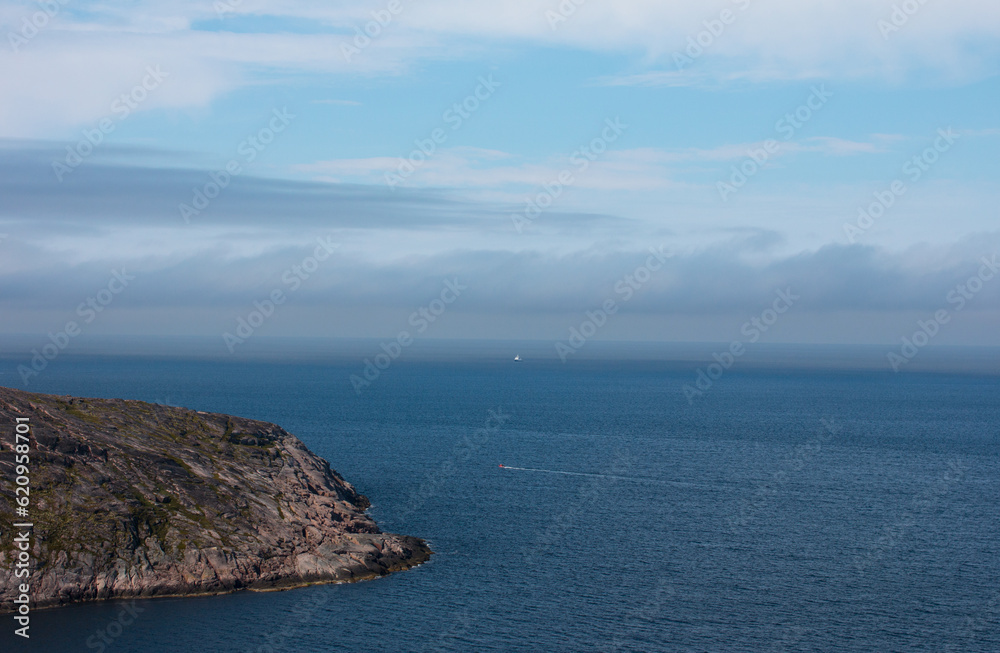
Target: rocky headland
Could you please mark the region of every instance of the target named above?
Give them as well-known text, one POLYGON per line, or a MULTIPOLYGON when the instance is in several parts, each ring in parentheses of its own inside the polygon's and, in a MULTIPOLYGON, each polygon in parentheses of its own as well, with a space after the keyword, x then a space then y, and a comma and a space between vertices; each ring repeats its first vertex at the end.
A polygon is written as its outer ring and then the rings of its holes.
POLYGON ((0 387, 0 612, 12 611, 20 583, 29 583, 32 608, 94 600, 281 589, 309 584, 370 579, 420 564, 432 554, 426 543, 418 538, 381 532, 365 511, 369 501, 291 434, 271 423, 129 400, 89 399, 44 395, 0 387), (27 518, 16 515, 15 423, 26 416, 30 427, 30 504, 27 518), (12 523, 32 522, 30 575, 15 578, 17 530, 12 523))

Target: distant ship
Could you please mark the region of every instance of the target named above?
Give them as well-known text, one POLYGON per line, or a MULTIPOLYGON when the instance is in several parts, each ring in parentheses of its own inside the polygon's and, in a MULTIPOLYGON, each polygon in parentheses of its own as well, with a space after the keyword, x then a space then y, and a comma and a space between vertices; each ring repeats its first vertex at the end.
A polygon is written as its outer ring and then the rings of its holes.
POLYGON ((514 359, 514 362, 521 362, 521 357, 518 355, 516 355, 514 359))

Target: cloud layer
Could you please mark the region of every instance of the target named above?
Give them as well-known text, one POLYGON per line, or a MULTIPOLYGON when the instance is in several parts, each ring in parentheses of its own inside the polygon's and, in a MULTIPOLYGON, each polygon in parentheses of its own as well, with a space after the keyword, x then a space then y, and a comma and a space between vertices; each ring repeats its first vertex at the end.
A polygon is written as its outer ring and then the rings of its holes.
MULTIPOLYGON (((548 236, 584 229, 589 236, 572 247, 553 247, 553 239, 513 234, 504 205, 459 198, 453 193, 432 189, 389 190, 371 186, 246 177, 237 179, 199 216, 186 225, 176 207, 210 178, 204 170, 94 162, 82 166, 60 183, 38 173, 50 167, 53 145, 7 146, 0 157, 1 298, 7 332, 48 331, 75 317, 79 304, 106 287, 115 269, 136 277, 130 289, 114 299, 114 317, 96 324, 98 329, 213 335, 279 288, 290 294, 284 319, 269 325, 269 333, 320 335, 358 336, 392 335, 402 319, 437 296, 446 280, 456 280, 469 289, 451 310, 452 321, 476 334, 503 324, 507 338, 556 337, 576 319, 612 298, 622 304, 617 334, 652 338, 660 325, 700 319, 721 329, 769 306, 778 289, 803 297, 795 308, 799 316, 833 314, 881 314, 908 325, 912 317, 949 307, 949 294, 989 265, 1000 251, 1000 230, 970 235, 947 245, 920 245, 893 252, 870 246, 831 245, 788 252, 782 233, 762 228, 720 230, 704 245, 694 246, 665 232, 655 241, 633 221, 609 215, 553 212, 544 220, 548 236), (305 261, 317 253, 318 242, 336 242, 336 251, 309 271, 305 261), (652 247, 672 255, 646 277, 652 247), (618 237, 599 240, 602 229, 618 237)), ((997 282, 987 282, 963 308, 968 321, 988 325, 1000 307, 1000 274, 997 282)), ((856 327, 852 332, 812 333, 816 338, 865 342, 885 338, 856 327)), ((108 153, 111 159, 149 154, 130 151, 108 153)))
POLYGON ((0 136, 38 136, 62 127, 88 124, 108 114, 108 100, 136 85, 146 65, 158 65, 183 83, 166 84, 141 108, 198 109, 235 89, 287 75, 399 75, 423 61, 480 57, 491 48, 560 47, 572 50, 624 54, 634 62, 610 83, 688 85, 744 80, 753 82, 820 78, 893 80, 934 78, 944 83, 981 79, 994 73, 1000 48, 1000 6, 988 0, 918 3, 860 0, 804 4, 795 0, 737 0, 713 3, 649 0, 607 3, 542 0, 518 0, 495 5, 447 0, 401 3, 402 10, 388 19, 385 7, 363 3, 259 2, 222 3, 194 2, 65 5, 37 30, 29 25, 39 8, 33 4, 5 5, 0 22, 10 47, 0 50, 0 86, 19 90, 0 101, 0 136), (377 35, 353 56, 344 51, 366 27, 377 35), (920 8, 910 15, 893 8, 911 4, 920 8), (377 13, 386 24, 369 26, 377 13))
MULTIPOLYGON (((496 4, 439 0, 386 3, 231 0, 165 3, 64 3, 41 23, 36 2, 0 6, 0 22, 8 47, 0 50, 0 165, 0 305, 5 333, 55 330, 124 270, 136 279, 92 327, 105 332, 218 334, 277 288, 289 292, 288 303, 266 329, 272 334, 391 336, 411 312, 433 300, 447 279, 469 287, 449 312, 450 335, 555 338, 632 282, 657 247, 673 254, 631 293, 604 338, 722 338, 784 290, 801 296, 784 338, 892 342, 917 319, 939 309, 1000 250, 1000 234, 990 219, 996 203, 992 146, 997 130, 987 96, 1000 59, 1000 6, 993 2, 719 0, 715 2, 520 0, 496 4), (495 67, 511 74, 494 101, 397 185, 384 183, 415 141, 443 123, 436 118, 471 81, 495 67), (900 175, 901 166, 950 125, 965 135, 853 245, 841 229, 900 175), (523 232, 511 222, 573 164, 570 153, 620 110, 634 107, 636 128, 591 163, 523 232), (219 176, 254 111, 270 112, 287 93, 303 116, 299 131, 237 174, 219 176), (820 119, 802 126, 758 167, 748 158, 811 85, 837 84, 837 99, 820 119), (82 132, 121 115, 125 101, 133 118, 77 166, 58 168, 82 132), (896 90, 928 87, 969 91, 911 112, 913 97, 896 90), (721 199, 716 186, 746 164, 754 170, 746 190, 721 199), (294 271, 331 238, 339 247, 304 277, 294 271)), ((991 279, 965 303, 956 342, 987 342, 1000 307, 1000 283, 991 279)))

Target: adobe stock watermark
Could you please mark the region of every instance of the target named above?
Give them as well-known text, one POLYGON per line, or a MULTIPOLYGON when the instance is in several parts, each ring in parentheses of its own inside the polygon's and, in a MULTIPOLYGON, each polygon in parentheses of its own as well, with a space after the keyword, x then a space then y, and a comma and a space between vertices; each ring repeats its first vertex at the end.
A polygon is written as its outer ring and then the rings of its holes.
POLYGON ((893 4, 893 8, 888 18, 881 18, 875 23, 885 42, 889 40, 891 35, 899 31, 909 22, 912 17, 916 15, 929 0, 903 0, 903 2, 897 4, 893 4))
POLYGON ((470 632, 474 623, 470 616, 469 607, 464 607, 455 613, 448 627, 426 641, 418 653, 443 653, 449 651, 461 650, 461 638, 470 632))
POLYGON ((52 161, 52 168, 57 180, 62 183, 64 176, 78 168, 116 128, 118 124, 126 119, 149 97, 149 93, 159 88, 162 83, 171 74, 161 70, 160 65, 146 67, 146 76, 127 93, 123 93, 110 104, 110 111, 115 117, 115 121, 110 117, 104 117, 91 129, 84 129, 82 138, 75 144, 66 147, 67 154, 62 161, 52 161))
POLYGON ((790 651, 801 650, 801 645, 805 640, 806 636, 812 631, 800 626, 788 626, 782 628, 780 636, 772 642, 766 650, 762 650, 762 653, 787 653, 790 651))
MULTIPOLYGON (((348 378, 355 392, 359 396, 379 378, 382 372, 389 368, 416 339, 408 330, 401 330, 393 340, 380 343, 381 352, 370 358, 364 358, 364 367, 361 375, 353 374, 348 378)), ((422 334, 438 319, 444 314, 449 306, 455 302, 468 287, 460 283, 458 277, 443 281, 443 288, 437 297, 415 311, 408 317, 408 324, 416 329, 416 335, 422 334)))
POLYGON ((85 326, 93 323, 102 312, 113 303, 116 297, 122 293, 136 277, 128 274, 123 267, 121 270, 111 270, 111 277, 105 285, 92 296, 88 297, 77 306, 76 315, 82 319, 82 324, 75 320, 67 321, 62 329, 54 333, 50 331, 48 335, 49 341, 40 347, 31 349, 31 361, 27 364, 21 364, 16 368, 23 382, 27 387, 31 378, 37 376, 69 346, 74 338, 82 334, 85 326))
POLYGON ((642 592, 641 594, 644 598, 642 606, 638 609, 631 613, 633 624, 627 629, 619 630, 606 648, 600 649, 606 653, 616 653, 633 650, 634 643, 633 638, 644 633, 649 622, 658 620, 662 616, 666 602, 677 594, 674 588, 668 580, 661 578, 657 582, 656 587, 650 592, 642 592))
POLYGON ((87 650, 96 649, 98 653, 103 653, 124 632, 125 628, 131 625, 146 608, 139 607, 133 599, 123 607, 115 618, 103 628, 98 630, 86 639, 87 650))
POLYGON ((237 9, 243 2, 243 0, 218 0, 212 5, 219 19, 223 19, 227 17, 228 14, 235 14, 237 9))
POLYGON ((520 212, 511 215, 512 223, 519 234, 556 201, 566 189, 576 184, 577 179, 573 173, 581 174, 587 171, 592 163, 608 150, 610 144, 618 140, 629 126, 621 123, 620 116, 613 120, 606 118, 604 127, 600 135, 573 152, 569 159, 571 166, 560 171, 552 181, 543 185, 542 190, 533 197, 525 197, 525 208, 520 212))
POLYGON ((372 20, 364 24, 363 28, 355 25, 353 39, 349 42, 341 42, 340 50, 345 60, 350 63, 354 57, 359 55, 383 34, 383 30, 393 23, 394 19, 403 11, 404 6, 401 0, 389 0, 384 8, 371 11, 372 20))
POLYGON ((988 628, 995 629, 1000 613, 1000 591, 995 591, 989 601, 982 605, 977 615, 966 616, 963 621, 962 626, 958 631, 957 639, 962 639, 962 647, 958 649, 958 644, 948 642, 942 650, 950 653, 954 651, 968 651, 973 650, 971 644, 988 628))
POLYGON ((911 500, 910 505, 895 521, 882 527, 874 540, 868 543, 863 552, 856 555, 854 559, 854 567, 860 574, 880 562, 886 553, 898 547, 907 533, 917 524, 917 518, 922 514, 933 514, 938 512, 942 500, 950 491, 954 484, 963 481, 968 468, 963 465, 961 458, 947 462, 947 469, 933 485, 911 500))
POLYGON ((632 469, 635 459, 627 449, 621 446, 616 449, 612 463, 597 474, 589 475, 586 481, 579 489, 574 498, 561 513, 548 521, 545 530, 536 537, 532 543, 522 549, 522 560, 524 564, 530 564, 537 561, 550 548, 558 544, 573 528, 575 523, 598 501, 606 500, 609 487, 621 481, 623 476, 632 469))
POLYGON ((549 9, 545 11, 544 16, 549 26, 551 31, 555 32, 558 28, 560 24, 567 22, 571 16, 575 14, 577 10, 585 4, 587 0, 561 0, 555 10, 549 9))
POLYGON ((222 169, 209 173, 209 180, 202 186, 193 189, 190 204, 181 202, 178 206, 180 217, 189 225, 192 217, 200 216, 231 182, 236 177, 243 173, 245 165, 253 163, 257 158, 274 140, 278 134, 282 133, 296 116, 285 107, 280 110, 276 108, 272 110, 272 116, 267 125, 240 142, 236 150, 240 158, 232 158, 222 169))
POLYGON ((230 354, 235 353, 236 346, 244 343, 268 320, 274 315, 278 307, 286 302, 289 294, 295 292, 319 269, 320 263, 326 261, 341 246, 328 236, 318 238, 313 254, 305 257, 297 264, 286 269, 280 277, 284 287, 276 287, 262 300, 254 300, 252 310, 245 316, 237 317, 234 332, 223 332, 222 338, 230 354))
MULTIPOLYGON (((448 133, 443 127, 435 127, 427 138, 414 140, 416 148, 406 157, 399 157, 395 172, 385 172, 384 179, 389 188, 394 191, 396 186, 401 184, 425 164, 448 139, 448 133)), ((457 131, 481 107, 482 103, 491 98, 500 84, 491 74, 477 78, 479 83, 470 94, 444 111, 441 119, 453 131, 457 131)))
MULTIPOLYGON (((598 309, 585 311, 585 320, 578 326, 571 327, 567 342, 559 341, 554 344, 556 352, 563 363, 567 361, 568 356, 577 352, 606 325, 611 316, 618 312, 620 305, 614 298, 608 298, 598 309)), ((614 290, 621 303, 627 302, 633 298, 637 291, 650 281, 654 272, 659 271, 673 254, 664 252, 662 244, 659 248, 650 247, 651 254, 644 263, 615 283, 614 290)))
POLYGON ((957 285, 946 294, 946 303, 954 305, 954 309, 939 308, 928 320, 917 320, 918 329, 909 337, 903 337, 899 351, 891 351, 887 353, 887 359, 893 371, 898 373, 903 366, 915 358, 921 349, 927 346, 933 338, 939 334, 944 325, 951 321, 953 314, 963 310, 969 301, 982 291, 985 283, 995 278, 1000 269, 996 253, 991 258, 983 257, 980 261, 982 265, 977 274, 971 276, 964 282, 957 285))
POLYGON ((488 416, 483 426, 475 430, 471 435, 467 435, 455 445, 448 459, 441 463, 439 467, 425 477, 417 489, 411 491, 408 501, 399 514, 405 516, 417 511, 429 500, 441 492, 447 480, 463 465, 467 464, 496 433, 512 419, 512 415, 503 413, 503 408, 499 407, 495 410, 488 410, 488 416))
MULTIPOLYGON (((854 223, 844 222, 843 228, 848 241, 853 244, 857 239, 871 228, 908 190, 907 183, 902 179, 894 179, 885 190, 875 192, 873 201, 866 207, 862 206, 858 207, 858 216, 854 223)), ((933 144, 907 161, 902 168, 902 173, 912 183, 917 183, 940 159, 943 154, 950 151, 960 136, 950 128, 937 130, 938 135, 933 144)))
POLYGON ((302 629, 315 622, 317 613, 326 606, 332 596, 331 592, 303 592, 301 597, 288 611, 284 611, 281 619, 270 623, 275 630, 270 630, 261 635, 265 643, 244 650, 248 653, 276 653, 285 650, 287 646, 296 651, 301 647, 302 629))
POLYGON ((35 12, 29 17, 23 17, 20 29, 16 32, 8 32, 8 40, 13 52, 17 53, 43 30, 47 27, 52 19, 59 14, 64 6, 68 4, 69 0, 35 0, 41 10, 35 12))
POLYGON ((794 110, 785 114, 775 125, 775 130, 782 140, 769 139, 763 142, 760 147, 747 150, 747 158, 738 166, 733 164, 728 181, 718 181, 716 185, 722 201, 728 201, 731 196, 743 188, 764 166, 773 157, 782 149, 782 141, 787 142, 828 103, 834 94, 825 88, 825 83, 812 87, 810 94, 803 103, 794 110))
POLYGON ((742 500, 727 521, 730 533, 738 534, 754 520, 771 500, 778 495, 779 488, 789 481, 789 473, 801 471, 842 429, 831 419, 821 418, 822 429, 819 434, 809 439, 806 443, 798 445, 792 450, 791 454, 782 460, 777 470, 772 473, 769 480, 758 483, 752 498, 742 500))
POLYGON ((737 340, 732 341, 726 351, 713 353, 714 362, 709 364, 704 368, 697 368, 694 385, 685 384, 682 389, 683 393, 689 404, 693 406, 695 398, 702 396, 735 364, 736 360, 746 354, 746 343, 753 344, 759 341, 762 335, 775 325, 781 316, 789 311, 801 297, 792 293, 790 286, 784 290, 778 290, 770 308, 764 309, 758 316, 754 316, 741 326, 740 333, 747 337, 747 341, 737 340))
MULTIPOLYGON (((686 46, 682 52, 674 52, 673 57, 676 68, 680 71, 692 64, 714 45, 730 26, 737 22, 739 14, 728 8, 724 8, 719 13, 717 17, 701 22, 705 29, 700 31, 696 34, 688 37, 686 46)), ((751 5, 751 0, 732 0, 732 4, 736 5, 740 11, 746 11, 751 5)))

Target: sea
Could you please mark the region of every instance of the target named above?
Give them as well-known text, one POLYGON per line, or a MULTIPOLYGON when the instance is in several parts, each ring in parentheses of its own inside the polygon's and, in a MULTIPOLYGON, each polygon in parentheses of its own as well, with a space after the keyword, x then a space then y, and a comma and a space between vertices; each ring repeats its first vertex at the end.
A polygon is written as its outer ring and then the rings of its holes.
POLYGON ((182 345, 147 351, 138 343, 64 353, 25 385, 14 369, 31 357, 16 347, 0 357, 0 384, 45 393, 132 399, 274 421, 299 437, 372 501, 370 512, 383 530, 424 537, 436 553, 427 564, 373 581, 272 592, 87 604, 33 612, 29 641, 14 637, 12 617, 0 618, 0 651, 159 653, 181 651, 223 653, 499 651, 839 652, 1000 652, 1000 367, 996 351, 943 354, 936 359, 954 363, 892 372, 882 351, 774 347, 767 356, 709 369, 718 348, 708 344, 646 352, 640 347, 606 347, 562 362, 547 345, 499 343, 407 350, 369 373, 369 385, 352 383, 381 350, 378 343, 359 341, 336 353, 301 344, 222 356, 182 345))

